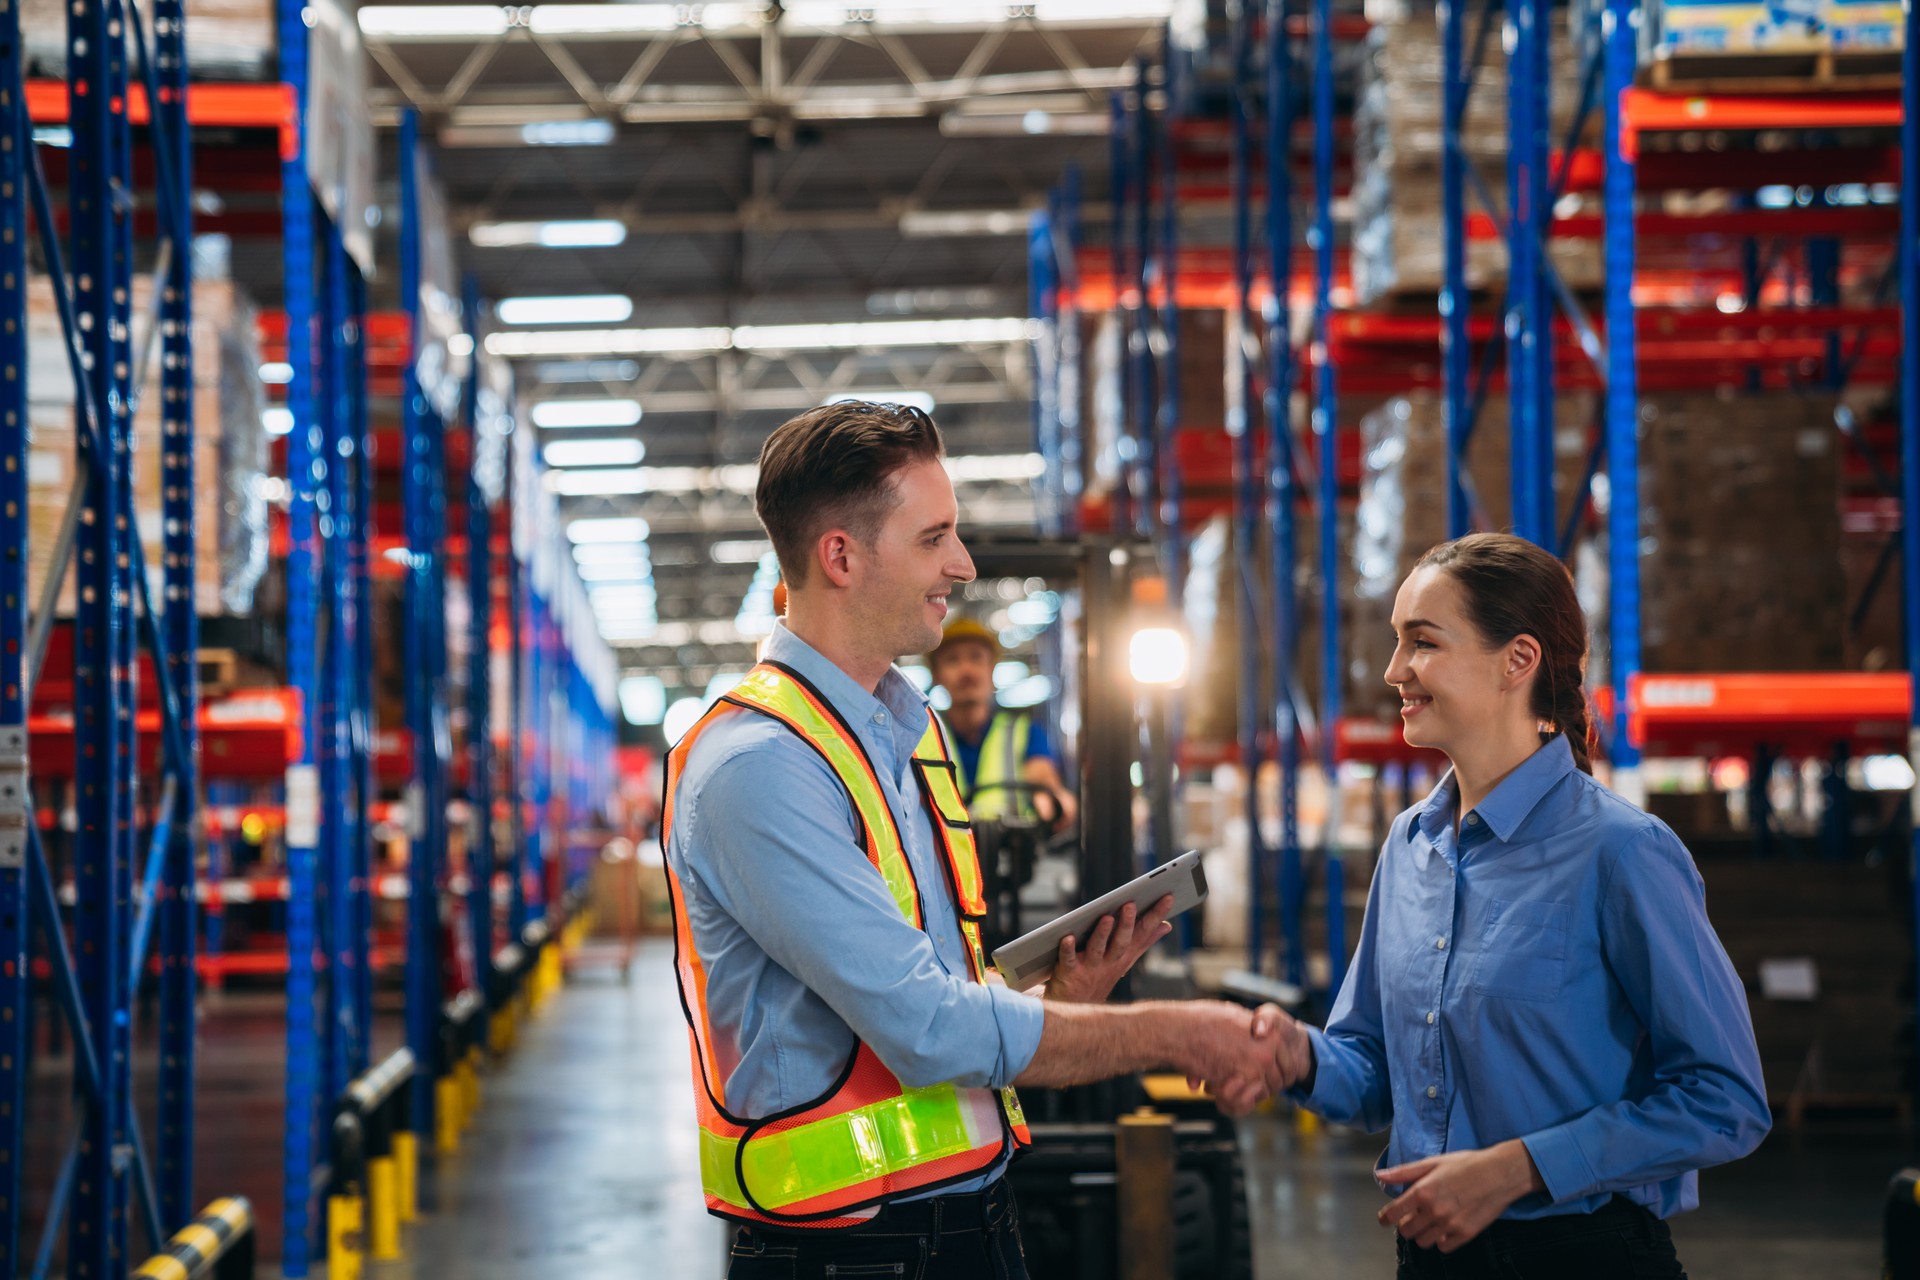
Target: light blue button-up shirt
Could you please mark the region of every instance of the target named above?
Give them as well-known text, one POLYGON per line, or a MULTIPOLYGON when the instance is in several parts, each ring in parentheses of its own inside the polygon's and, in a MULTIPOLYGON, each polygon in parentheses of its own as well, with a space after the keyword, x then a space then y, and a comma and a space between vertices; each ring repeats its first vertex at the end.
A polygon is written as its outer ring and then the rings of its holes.
MULTIPOLYGON (((730 1113, 758 1118, 812 1102, 834 1084, 858 1036, 908 1088, 951 1081, 969 1087, 1004 1087, 1026 1068, 1038 1048, 1044 1012, 1039 999, 973 981, 946 871, 909 762, 929 723, 926 698, 895 668, 872 694, 781 624, 769 642, 766 657, 798 671, 840 714, 865 748, 894 816, 920 893, 924 931, 906 920, 865 852, 850 795, 820 754, 786 726, 752 711, 722 717, 696 741, 677 786, 667 854, 683 894, 695 948, 705 969, 712 1049, 730 1113)), ((979 1189, 1004 1171, 998 1164, 977 1179, 939 1189, 943 1195, 979 1189)))
POLYGON ((1617 797, 1575 767, 1566 739, 1554 738, 1515 770, 1454 829, 1458 795, 1451 772, 1418 807, 1397 818, 1376 870, 1358 948, 1325 1032, 1311 1031, 1318 1069, 1305 1105, 1331 1119, 1375 1130, 1392 1124, 1387 1166, 1522 1138, 1548 1191, 1518 1200, 1503 1216, 1522 1219, 1596 1210, 1616 1191, 1664 1217, 1698 1206, 1697 1169, 1745 1156, 1765 1137, 1770 1119, 1744 988, 1706 916, 1703 884, 1686 848, 1666 825, 1617 797))

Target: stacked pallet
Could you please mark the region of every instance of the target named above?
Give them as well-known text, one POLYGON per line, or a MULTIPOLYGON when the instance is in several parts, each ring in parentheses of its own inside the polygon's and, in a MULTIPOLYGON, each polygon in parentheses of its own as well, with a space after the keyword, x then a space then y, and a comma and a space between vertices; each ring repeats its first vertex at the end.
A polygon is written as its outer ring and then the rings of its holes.
MULTIPOLYGON (((254 309, 230 281, 197 281, 193 290, 194 459, 192 493, 195 524, 195 605, 201 614, 246 613, 268 564, 266 482, 269 458, 254 309)), ((49 280, 38 276, 30 281, 28 315, 28 408, 31 443, 28 463, 30 600, 39 600, 76 473, 75 396, 62 331, 49 280)), ((156 602, 159 598, 163 560, 161 392, 156 349, 149 388, 140 396, 132 434, 135 515, 156 602)), ((152 280, 142 275, 132 291, 136 341, 145 334, 152 280)), ((58 613, 70 616, 75 605, 70 573, 59 596, 58 613)))
POLYGON ((1648 6, 1648 21, 1642 26, 1640 55, 1648 79, 1658 87, 1764 91, 1826 88, 1841 91, 1897 86, 1904 35, 1903 7, 1895 0, 1789 0, 1761 5, 1744 0, 1661 0, 1648 6))
POLYGON ((1649 396, 1642 403, 1640 445, 1643 668, 1652 672, 1834 670, 1843 665, 1845 585, 1841 548, 1840 469, 1830 400, 1787 396, 1733 398, 1698 396, 1649 396))
MULTIPOLYGON (((1367 37, 1354 116, 1354 221, 1352 266, 1355 295, 1363 305, 1400 295, 1433 294, 1443 283, 1443 238, 1441 189, 1443 64, 1437 24, 1431 12, 1400 12, 1396 21, 1375 25, 1367 37)), ((1507 207, 1505 58, 1496 39, 1489 41, 1481 76, 1483 87, 1469 96, 1461 131, 1462 153, 1484 179, 1494 207, 1504 221, 1507 207)), ((1552 146, 1562 147, 1579 105, 1579 64, 1567 39, 1564 17, 1555 22, 1550 110, 1552 146)), ((1598 288, 1603 279, 1600 246, 1594 239, 1550 239, 1549 258, 1570 288, 1598 288)), ((1466 280, 1471 289, 1499 286, 1506 274, 1506 252, 1499 240, 1471 240, 1466 247, 1466 280)), ((1596 212, 1593 197, 1567 196, 1556 213, 1596 212)), ((1468 213, 1484 211, 1469 189, 1466 195, 1468 213)))
MULTIPOLYGON (((268 0, 185 0, 187 60, 195 79, 260 81, 276 75, 276 6, 268 0)), ((64 80, 67 60, 67 6, 59 0, 24 0, 20 18, 27 75, 64 80)))

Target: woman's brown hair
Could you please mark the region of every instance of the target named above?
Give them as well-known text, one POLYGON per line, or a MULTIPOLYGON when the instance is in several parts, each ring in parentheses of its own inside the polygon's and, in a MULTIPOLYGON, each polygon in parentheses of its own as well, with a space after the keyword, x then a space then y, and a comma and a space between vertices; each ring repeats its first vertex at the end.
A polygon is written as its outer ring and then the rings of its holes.
POLYGON ((1503 646, 1521 634, 1533 636, 1542 648, 1541 666, 1531 689, 1530 709, 1541 724, 1543 741, 1557 732, 1566 736, 1578 767, 1591 774, 1591 758, 1599 743, 1591 721, 1584 681, 1588 649, 1586 620, 1570 572, 1561 561, 1534 543, 1509 534, 1476 533, 1435 546, 1423 556, 1414 568, 1435 568, 1451 576, 1462 588, 1468 619, 1491 647, 1503 646))

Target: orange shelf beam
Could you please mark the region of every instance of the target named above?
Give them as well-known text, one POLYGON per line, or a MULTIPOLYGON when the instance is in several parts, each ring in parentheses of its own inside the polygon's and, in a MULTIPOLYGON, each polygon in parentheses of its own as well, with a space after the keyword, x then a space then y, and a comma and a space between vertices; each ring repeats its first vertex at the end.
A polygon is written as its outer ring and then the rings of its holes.
MULTIPOLYGON (((275 83, 267 84, 192 84, 187 89, 187 116, 190 125, 214 127, 269 128, 278 131, 281 159, 288 162, 298 155, 300 121, 297 96, 292 85, 275 83)), ((30 119, 37 124, 65 124, 68 119, 68 86, 64 81, 32 80, 25 86, 30 119)), ((137 126, 148 124, 151 114, 143 85, 130 86, 127 102, 129 122, 137 126)))
POLYGON ((1631 87, 1622 94, 1622 153, 1630 159, 1637 155, 1641 133, 1707 130, 1894 128, 1903 120, 1898 92, 1845 94, 1701 95, 1672 94, 1631 87))
POLYGON ((1824 754, 1840 741, 1856 748, 1905 750, 1908 729, 1911 685, 1907 673, 1825 673, 1640 674, 1629 679, 1629 740, 1651 755, 1741 755, 1762 744, 1792 754, 1824 754))

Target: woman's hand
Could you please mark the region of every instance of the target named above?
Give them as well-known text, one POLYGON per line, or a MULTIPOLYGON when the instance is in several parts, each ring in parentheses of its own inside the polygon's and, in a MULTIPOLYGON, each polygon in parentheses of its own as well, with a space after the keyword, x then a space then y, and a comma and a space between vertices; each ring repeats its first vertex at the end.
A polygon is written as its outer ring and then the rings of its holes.
POLYGON ((1077 1003, 1097 1003, 1105 1001, 1113 988, 1151 946, 1172 932, 1167 920, 1174 903, 1173 895, 1166 895, 1141 916, 1132 902, 1125 905, 1118 916, 1103 916, 1081 949, 1070 935, 1061 942, 1054 973, 1045 986, 1044 999, 1077 1003))
POLYGON ((1384 1185, 1407 1185, 1407 1189, 1378 1213, 1378 1221, 1421 1247, 1436 1247, 1443 1253, 1451 1253, 1482 1233, 1510 1205, 1527 1194, 1546 1189, 1523 1143, 1516 1139, 1482 1150, 1450 1152, 1377 1172, 1376 1179, 1384 1185))

